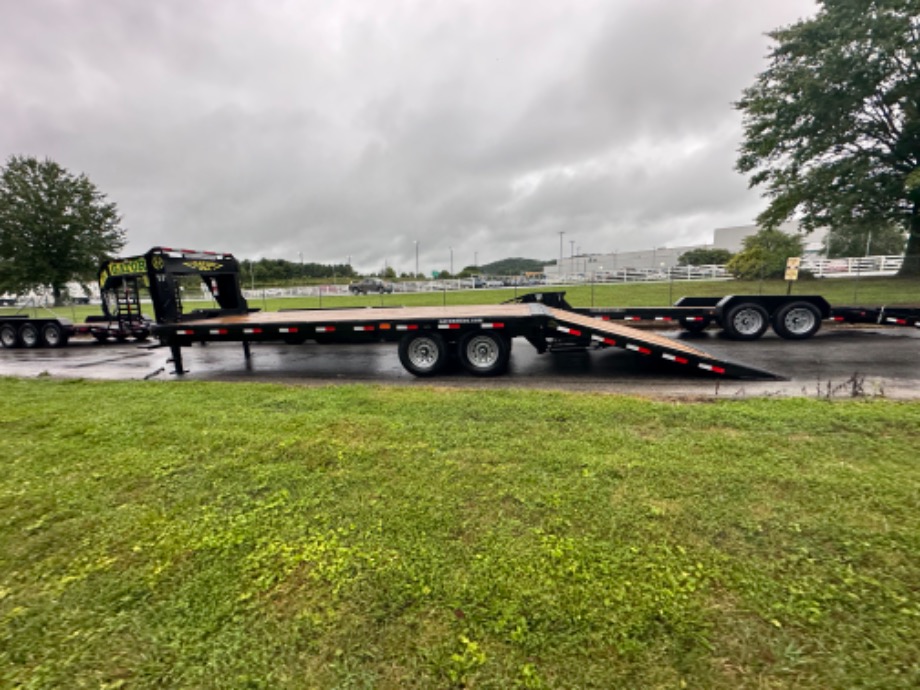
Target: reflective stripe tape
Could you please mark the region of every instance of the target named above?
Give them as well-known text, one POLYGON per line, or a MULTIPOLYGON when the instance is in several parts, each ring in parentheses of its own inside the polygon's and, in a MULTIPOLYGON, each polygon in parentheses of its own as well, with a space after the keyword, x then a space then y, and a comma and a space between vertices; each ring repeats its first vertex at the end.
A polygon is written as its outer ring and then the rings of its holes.
POLYGON ((702 369, 715 373, 720 374, 725 374, 725 369, 714 365, 710 365, 705 363, 700 363, 698 366, 702 369))
POLYGON ((375 327, 372 325, 357 325, 359 326, 354 326, 354 330, 360 332, 367 332, 374 331, 375 327))
POLYGON ((314 330, 319 333, 328 333, 333 332, 336 330, 334 326, 319 326, 314 330))
POLYGON ((640 321, 642 317, 634 316, 626 316, 625 315, 624 320, 629 321, 640 321))
POLYGON ((412 324, 406 325, 397 325, 395 330, 401 331, 405 331, 418 330, 418 325, 412 324))
POLYGON ((456 330, 460 329, 460 324, 456 323, 448 323, 444 324, 438 324, 438 329, 447 330, 456 330))
POLYGON ((210 328, 209 333, 213 335, 225 335, 228 333, 227 329, 211 329, 210 328))
POLYGON ((482 329, 503 329, 505 326, 505 324, 500 322, 487 322, 482 324, 482 329))
POLYGON ((673 321, 672 317, 668 316, 658 316, 654 318, 657 321, 673 321))
POLYGON ((672 361, 676 363, 685 365, 689 363, 687 359, 679 356, 668 353, 663 353, 662 357, 667 360, 672 361))
POLYGON ((557 326, 555 329, 563 333, 569 334, 575 336, 581 336, 582 332, 576 329, 571 328, 563 326, 557 326))
POLYGON ((630 343, 626 344, 626 349, 633 351, 638 352, 645 355, 649 355, 653 353, 650 349, 643 347, 630 343))
POLYGON ((594 334, 596 335, 592 335, 592 339, 599 342, 603 343, 607 345, 614 346, 616 345, 616 340, 609 338, 594 334))
POLYGON ((294 327, 282 327, 280 328, 279 329, 279 333, 296 333, 298 332, 298 328, 294 327))
POLYGON ((242 330, 244 334, 260 334, 264 331, 260 328, 246 328, 242 330))
POLYGON ((193 335, 195 331, 191 330, 186 330, 177 330, 176 333, 180 335, 193 335))

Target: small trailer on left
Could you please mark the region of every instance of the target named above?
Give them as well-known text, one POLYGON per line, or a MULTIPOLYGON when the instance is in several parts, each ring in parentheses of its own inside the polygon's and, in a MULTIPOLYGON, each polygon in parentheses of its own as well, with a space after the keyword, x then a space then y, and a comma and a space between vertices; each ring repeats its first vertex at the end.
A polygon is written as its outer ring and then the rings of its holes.
POLYGON ((124 342, 130 339, 140 342, 150 338, 152 321, 142 313, 140 301, 141 287, 146 288, 147 272, 143 256, 130 259, 116 259, 103 262, 99 274, 99 286, 103 298, 102 303, 103 314, 88 316, 83 323, 74 323, 68 319, 57 316, 50 312, 48 316, 32 316, 20 313, 0 315, 0 345, 5 348, 64 347, 73 336, 87 335, 102 343, 110 341, 124 342))

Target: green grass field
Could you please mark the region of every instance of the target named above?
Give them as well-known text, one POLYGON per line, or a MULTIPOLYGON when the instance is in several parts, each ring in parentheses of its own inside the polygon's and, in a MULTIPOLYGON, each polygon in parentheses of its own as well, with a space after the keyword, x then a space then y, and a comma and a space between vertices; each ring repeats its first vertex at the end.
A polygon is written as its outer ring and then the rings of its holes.
POLYGON ((915 688, 920 686, 920 462, 920 404, 884 401, 756 400, 684 403, 559 393, 350 386, 319 388, 187 382, 103 382, 0 379, 0 414, 4 443, 0 491, 0 687, 44 688, 915 688))
MULTIPOLYGON (((687 281, 681 282, 605 284, 553 287, 555 286, 413 293, 398 293, 383 295, 283 298, 267 296, 250 300, 250 306, 265 311, 299 308, 335 308, 363 306, 425 306, 479 304, 493 304, 508 300, 522 294, 544 290, 562 290, 566 292, 568 301, 575 306, 652 306, 669 305, 682 296, 719 296, 729 294, 785 294, 788 286, 782 280, 769 281, 687 281)), ((794 285, 792 294, 816 294, 825 296, 833 305, 851 305, 874 306, 903 304, 920 306, 920 279, 863 278, 857 279, 833 279, 802 281, 794 285)), ((101 313, 98 305, 58 308, 55 313, 81 323, 88 315, 101 313)), ((209 303, 188 301, 188 308, 209 306, 209 303)), ((3 308, 0 313, 13 313, 14 309, 3 308)))

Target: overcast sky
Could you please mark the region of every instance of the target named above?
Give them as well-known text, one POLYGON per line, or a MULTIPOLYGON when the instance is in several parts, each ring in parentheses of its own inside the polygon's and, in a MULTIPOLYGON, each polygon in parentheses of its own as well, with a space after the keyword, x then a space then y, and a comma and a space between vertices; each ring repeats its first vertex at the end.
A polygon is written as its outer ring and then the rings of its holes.
POLYGON ((0 155, 49 157, 75 173, 84 172, 120 209, 129 238, 125 253, 140 253, 155 245, 231 251, 241 258, 267 257, 354 265, 361 270, 414 270, 417 241, 422 271, 448 268, 452 246, 455 269, 510 256, 556 259, 564 230, 564 252, 594 253, 711 242, 713 228, 750 223, 766 204, 733 168, 742 122, 731 104, 766 66, 767 31, 814 13, 809 0, 0 0, 0 155))

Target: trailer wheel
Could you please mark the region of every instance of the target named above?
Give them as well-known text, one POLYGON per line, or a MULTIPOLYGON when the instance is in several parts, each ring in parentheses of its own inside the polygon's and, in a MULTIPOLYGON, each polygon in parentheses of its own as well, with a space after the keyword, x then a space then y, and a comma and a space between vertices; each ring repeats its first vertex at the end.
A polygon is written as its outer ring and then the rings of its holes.
POLYGON ((687 332, 692 333, 700 333, 706 330, 712 322, 710 317, 701 317, 701 320, 691 320, 687 317, 681 317, 679 322, 682 329, 687 332))
POLYGON ((3 324, 0 328, 0 343, 5 348, 16 348, 19 344, 19 338, 17 330, 12 324, 3 324))
POLYGON ((821 328, 821 314, 818 308, 809 302, 792 302, 783 307, 774 314, 772 325, 775 332, 785 339, 800 340, 812 337, 821 328))
POLYGON ((39 330, 36 325, 30 322, 26 322, 20 327, 19 334, 19 338, 23 346, 27 348, 35 348, 39 346, 41 342, 39 330))
POLYGON ((753 303, 742 303, 729 310, 724 321, 724 327, 729 336, 737 340, 755 340, 761 337, 769 326, 769 317, 767 311, 760 305, 753 303))
POLYGON ((507 339, 500 334, 485 332, 470 332, 459 341, 458 352, 462 366, 470 373, 480 376, 496 376, 506 372, 510 358, 510 347, 507 339))
POLYGON ((41 330, 41 338, 43 343, 47 346, 53 348, 63 347, 67 341, 67 337, 60 325, 56 323, 46 323, 41 330))
POLYGON ((406 370, 417 377, 427 377, 436 375, 444 369, 448 361, 448 353, 446 343, 438 333, 430 332, 408 334, 401 339, 398 348, 399 359, 406 370))
POLYGON ((107 332, 97 330, 92 332, 92 337, 100 343, 106 343, 109 339, 109 333, 107 332))

